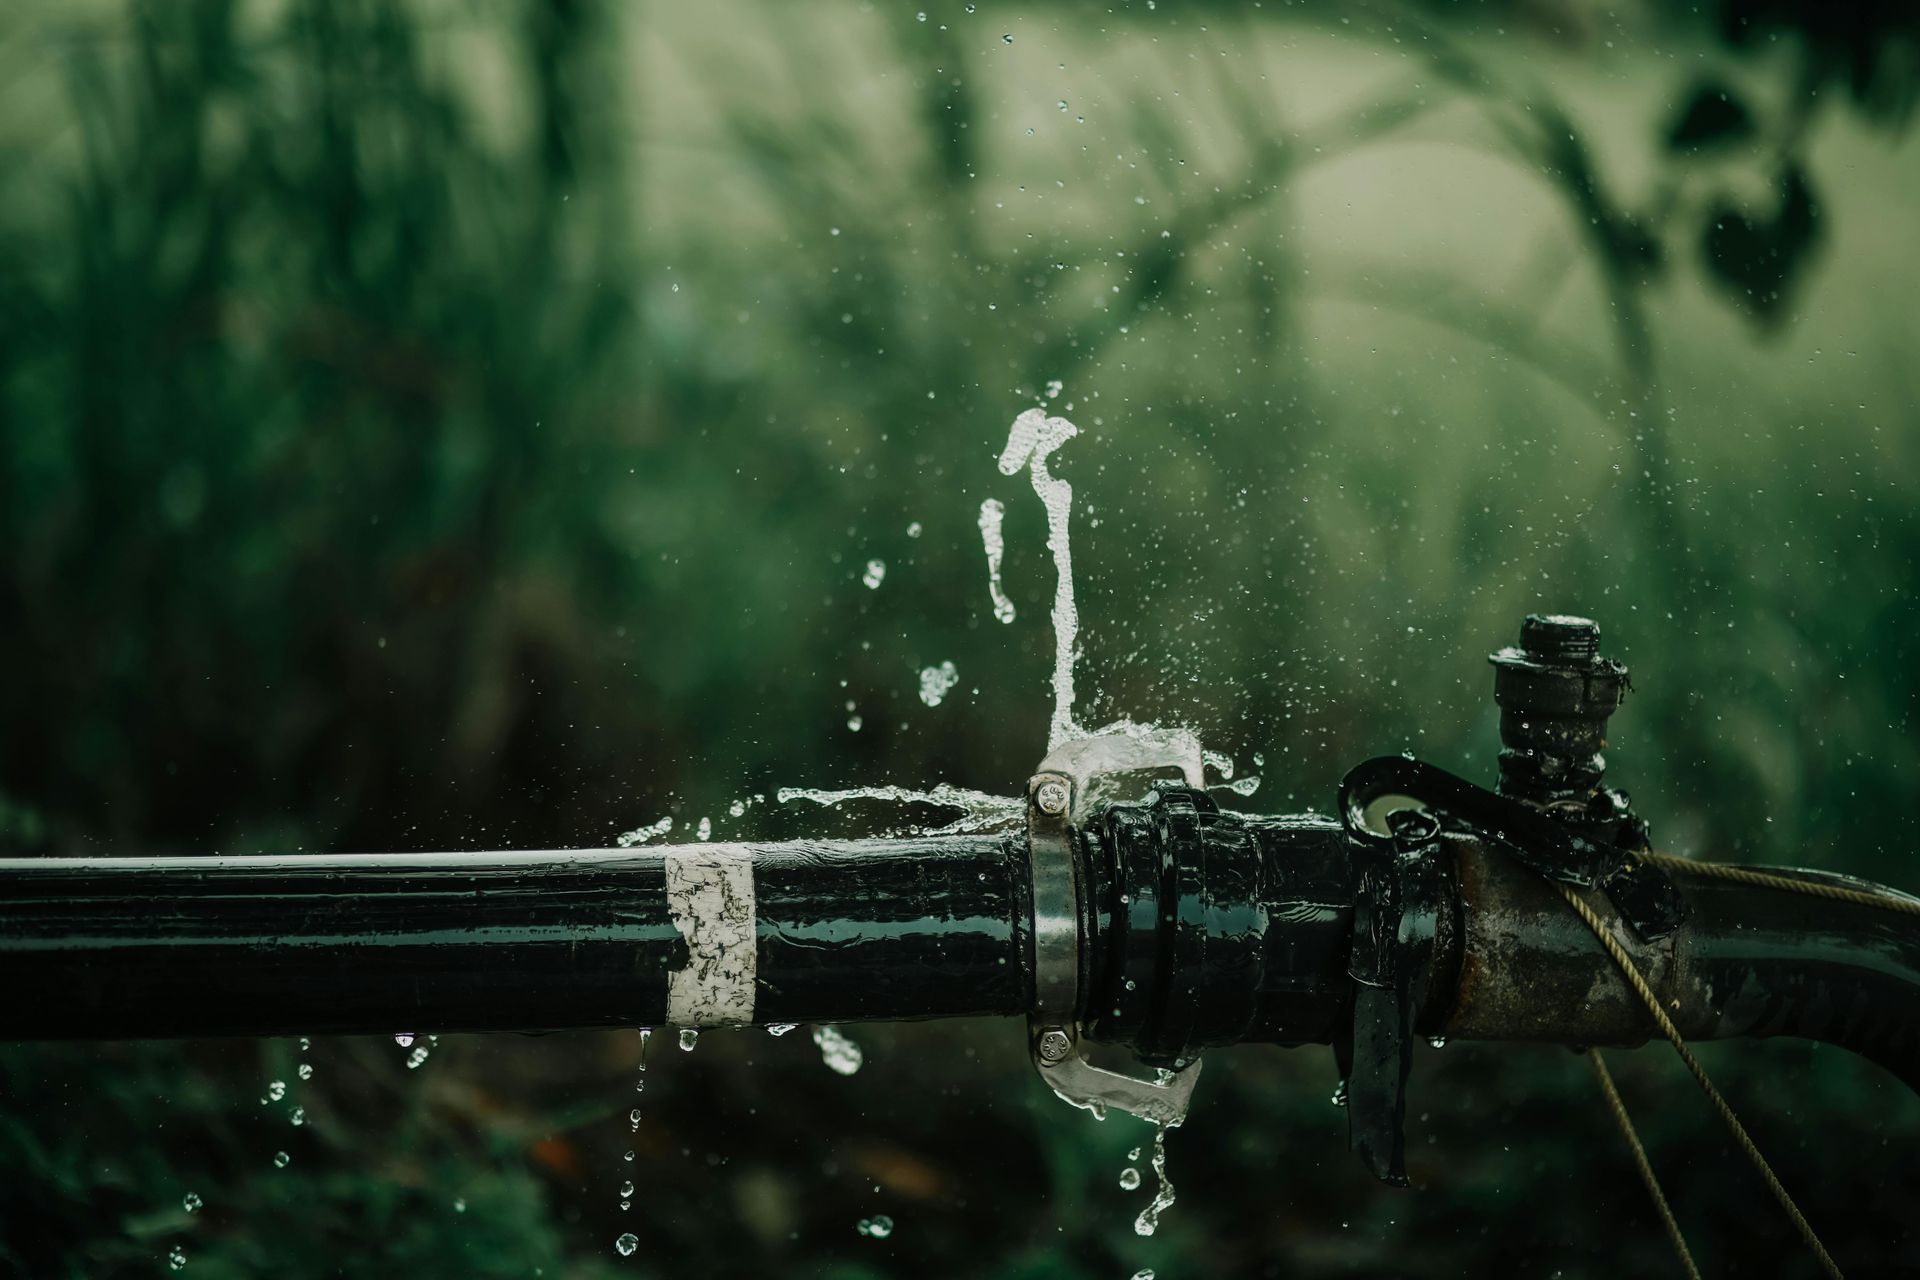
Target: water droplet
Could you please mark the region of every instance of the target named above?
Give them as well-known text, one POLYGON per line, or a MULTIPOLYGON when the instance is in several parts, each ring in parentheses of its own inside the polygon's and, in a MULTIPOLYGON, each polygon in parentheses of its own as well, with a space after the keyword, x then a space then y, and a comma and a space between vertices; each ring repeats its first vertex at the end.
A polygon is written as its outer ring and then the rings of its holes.
POLYGON ((414 1033, 408 1032, 402 1032, 394 1034, 394 1040, 399 1047, 406 1048, 411 1046, 414 1041, 414 1033))
POLYGON ((1431 1048, 1438 1050, 1444 1048, 1447 1043, 1446 1037, 1437 1035, 1429 1038, 1428 1042, 1431 1048))
POLYGON ((305 1116, 304 1108, 300 1106, 296 1106, 290 1114, 290 1122, 293 1126, 298 1127, 304 1126, 306 1117, 305 1116))
POLYGON ((304 1036, 299 1038, 299 1046, 302 1051, 310 1049, 311 1045, 310 1038, 304 1036))
POLYGON ((812 1038, 822 1053, 823 1060, 830 1069, 841 1075, 851 1075, 860 1070, 864 1060, 864 1054, 860 1047, 832 1025, 816 1025, 812 1031, 812 1038))
POLYGON ((729 805, 728 813, 730 817, 737 818, 744 816, 746 807, 743 802, 736 800, 729 805))
POLYGON ((276 1168, 285 1168, 290 1163, 291 1157, 286 1151, 277 1151, 273 1157, 273 1163, 276 1168))
POLYGON ((190 1213, 198 1211, 203 1205, 202 1197, 198 1193, 189 1192, 183 1198, 182 1203, 185 1210, 190 1213))
POLYGON ((622 1159, 626 1162, 632 1162, 635 1158, 635 1152, 631 1149, 624 1152, 622 1159))
POLYGON ((953 661, 944 661, 937 666, 930 666, 922 669, 919 674, 919 699, 928 707, 937 707, 958 682, 957 670, 953 661))
POLYGON ((1004 44, 1011 45, 1014 41, 1014 36, 1010 33, 1004 33, 1002 39, 1004 44))
POLYGON ((907 527, 906 532, 908 537, 915 539, 920 538, 924 530, 920 521, 913 521, 907 527))
POLYGON ((697 825, 696 836, 699 841, 705 842, 711 840, 712 830, 712 824, 710 818, 702 817, 697 825))
POLYGON ((430 1051, 423 1045, 417 1045, 410 1053, 406 1061, 406 1067, 411 1070, 419 1068, 427 1059, 430 1051))
POLYGON ((867 563, 861 581, 868 589, 877 589, 882 583, 886 574, 886 567, 883 561, 876 559, 870 559, 867 563))
POLYGON ((1068 100, 1060 99, 1057 104, 1058 110, 1063 113, 1069 110, 1068 100))
POLYGON ((1333 1105, 1340 1107, 1347 1107, 1348 1097, 1347 1081, 1343 1078, 1337 1081, 1330 1100, 1333 1105))
POLYGON ((453 1203, 454 1210, 459 1213, 465 1213, 467 1204, 464 1198, 456 1198, 453 1203))
POLYGON ((187 1258, 183 1250, 177 1245, 171 1248, 168 1255, 169 1270, 178 1271, 184 1268, 187 1262, 187 1258))
POLYGON ((1131 1277, 1131 1280, 1155 1280, 1155 1271, 1151 1268, 1142 1268, 1131 1277))
POLYGON ((641 1109, 636 1107, 630 1110, 629 1116, 630 1126, 630 1131, 636 1132, 642 1120, 642 1113, 641 1109))
POLYGON ((1140 1172, 1136 1167, 1129 1166, 1123 1169, 1119 1177, 1119 1184, 1122 1190, 1132 1191, 1138 1189, 1142 1181, 1140 1172))
POLYGON ((683 1051, 691 1052, 696 1046, 700 1033, 697 1028, 682 1028, 678 1034, 678 1047, 683 1051))
POLYGON ((849 717, 846 723, 849 731, 855 732, 859 732, 863 725, 863 718, 857 714, 849 717))
POLYGON ((284 1098, 287 1086, 284 1081, 276 1080, 269 1083, 267 1094, 267 1101, 278 1101, 284 1098))
POLYGON ((1136 1161, 1141 1157, 1142 1148, 1137 1146, 1128 1152, 1126 1158, 1130 1161, 1136 1161))
POLYGON ((313 1067, 307 1063, 300 1063, 297 1069, 298 1076, 302 1081, 311 1079, 313 1074, 313 1067))
POLYGON ((624 1181, 621 1187, 619 1194, 624 1198, 631 1198, 635 1193, 635 1184, 631 1181, 624 1181))
POLYGON ((916 20, 924 23, 927 19, 927 15, 925 11, 921 11, 916 14, 916 20))
POLYGON ((622 1257, 630 1257, 636 1252, 639 1246, 639 1239, 634 1233, 628 1232, 618 1237, 615 1242, 615 1249, 622 1257))
POLYGON ((870 1218, 862 1218, 856 1228, 860 1235, 875 1239, 885 1239, 893 1233, 894 1221, 888 1215, 876 1215, 870 1218))
POLYGON ((770 1035, 777 1037, 783 1036, 795 1029, 798 1024, 788 1023, 774 1023, 766 1025, 766 1029, 770 1035))

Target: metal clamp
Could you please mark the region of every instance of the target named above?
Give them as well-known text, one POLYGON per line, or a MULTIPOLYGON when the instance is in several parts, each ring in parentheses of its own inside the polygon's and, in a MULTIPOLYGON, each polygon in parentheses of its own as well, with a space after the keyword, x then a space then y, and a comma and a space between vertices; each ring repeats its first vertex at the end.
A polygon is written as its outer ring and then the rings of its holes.
POLYGON ((1035 970, 1035 1008, 1029 1018, 1030 1052, 1040 1076, 1061 1099, 1103 1118, 1111 1106, 1165 1128, 1181 1124, 1201 1067, 1197 1057, 1179 1070, 1159 1072, 1156 1079, 1144 1079, 1094 1066, 1082 1055, 1078 1014, 1082 976, 1082 895, 1072 833, 1091 812, 1102 776, 1126 772, 1177 767, 1189 786, 1204 787, 1204 768, 1198 741, 1184 731, 1137 736, 1116 732, 1065 742, 1051 750, 1028 783, 1028 829, 1032 886, 1035 970))

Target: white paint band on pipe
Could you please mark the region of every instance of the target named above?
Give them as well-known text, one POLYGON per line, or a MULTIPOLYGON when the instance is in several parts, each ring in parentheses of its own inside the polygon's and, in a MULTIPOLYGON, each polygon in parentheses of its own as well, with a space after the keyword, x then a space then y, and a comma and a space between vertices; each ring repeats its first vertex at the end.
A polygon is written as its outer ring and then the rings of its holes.
POLYGON ((663 861, 670 918, 690 948, 687 966, 670 974, 666 1017, 670 1026, 701 1027, 750 1024, 754 1015, 757 968, 757 920, 751 852, 743 847, 693 846, 670 851, 663 861))

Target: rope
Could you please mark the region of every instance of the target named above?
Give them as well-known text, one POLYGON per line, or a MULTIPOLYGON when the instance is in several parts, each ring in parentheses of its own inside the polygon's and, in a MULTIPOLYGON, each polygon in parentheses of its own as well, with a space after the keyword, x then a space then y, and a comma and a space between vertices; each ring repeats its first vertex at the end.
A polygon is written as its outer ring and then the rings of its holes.
MULTIPOLYGON (((1627 952, 1590 905, 1569 887, 1554 881, 1554 886, 1583 920, 1610 955, 1710 1101, 1739 1146, 1748 1157, 1827 1275, 1836 1280, 1845 1280, 1841 1271, 1723 1096, 1719 1093, 1627 952)), ((1767 877, 1782 880, 1799 888, 1799 884, 1780 877, 1767 877)))
POLYGON ((1768 873, 1745 867, 1719 863, 1698 861, 1665 853, 1649 852, 1636 855, 1642 860, 1678 872, 1695 874, 1920 916, 1920 900, 1903 896, 1886 895, 1768 873))
POLYGON ((1667 1200, 1608 1069, 1598 1049, 1589 1049, 1586 1054, 1608 1105, 1628 1145, 1642 1181, 1661 1219, 1662 1223, 1689 1280, 1701 1280, 1700 1273, 1692 1257, 1677 1220, 1667 1200))

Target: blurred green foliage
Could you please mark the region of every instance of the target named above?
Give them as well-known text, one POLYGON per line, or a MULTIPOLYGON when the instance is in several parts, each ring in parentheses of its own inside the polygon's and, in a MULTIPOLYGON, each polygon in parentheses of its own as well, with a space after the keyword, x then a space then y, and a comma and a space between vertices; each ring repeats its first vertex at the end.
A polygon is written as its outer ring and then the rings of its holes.
MULTIPOLYGON (((1051 582, 1039 505, 992 466, 1013 414, 1044 403, 1083 427, 1055 464, 1073 483, 1088 720, 1181 720, 1264 777, 1253 808, 1324 807, 1345 766, 1399 748, 1487 777, 1496 739, 1482 657, 1536 607, 1592 612, 1636 675, 1612 763, 1670 849, 1830 867, 1910 885, 1920 492, 1915 419, 1913 26, 1900 11, 1728 1, 1709 21, 1583 5, 1394 8, 1027 4, 628 6, 527 0, 15 6, 0 18, 0 670, 0 844, 15 852, 595 846, 665 813, 737 836, 859 830, 898 816, 726 808, 781 784, 1016 784, 1045 737, 1051 582), (974 517, 984 496, 1005 500, 1015 625, 992 621, 974 517), (951 659, 962 684, 941 707, 920 706, 915 671, 951 659)), ((1115 1184, 1141 1127, 1094 1124, 1037 1095, 1012 1026, 865 1028, 869 1065, 853 1083, 825 1071, 805 1039, 710 1035, 692 1058, 658 1051, 632 1132, 634 1037, 447 1038, 417 1070, 390 1041, 12 1047, 0 1054, 0 1267, 30 1277, 152 1275, 177 1246, 190 1276, 811 1274, 1607 1276, 1661 1271, 1666 1247, 1577 1059, 1560 1051, 1453 1046, 1419 1064, 1414 1193, 1372 1187, 1346 1154, 1328 1054, 1244 1049, 1210 1063, 1197 1114, 1168 1144, 1181 1198, 1151 1241, 1129 1229, 1146 1196, 1115 1184), (899 1223, 884 1242, 853 1230, 878 1211, 899 1223)), ((1825 1050, 1717 1046, 1710 1061, 1853 1276, 1911 1270, 1919 1106, 1879 1074, 1825 1050)), ((1615 1065, 1708 1270, 1811 1274, 1685 1080, 1655 1050, 1615 1065)))

